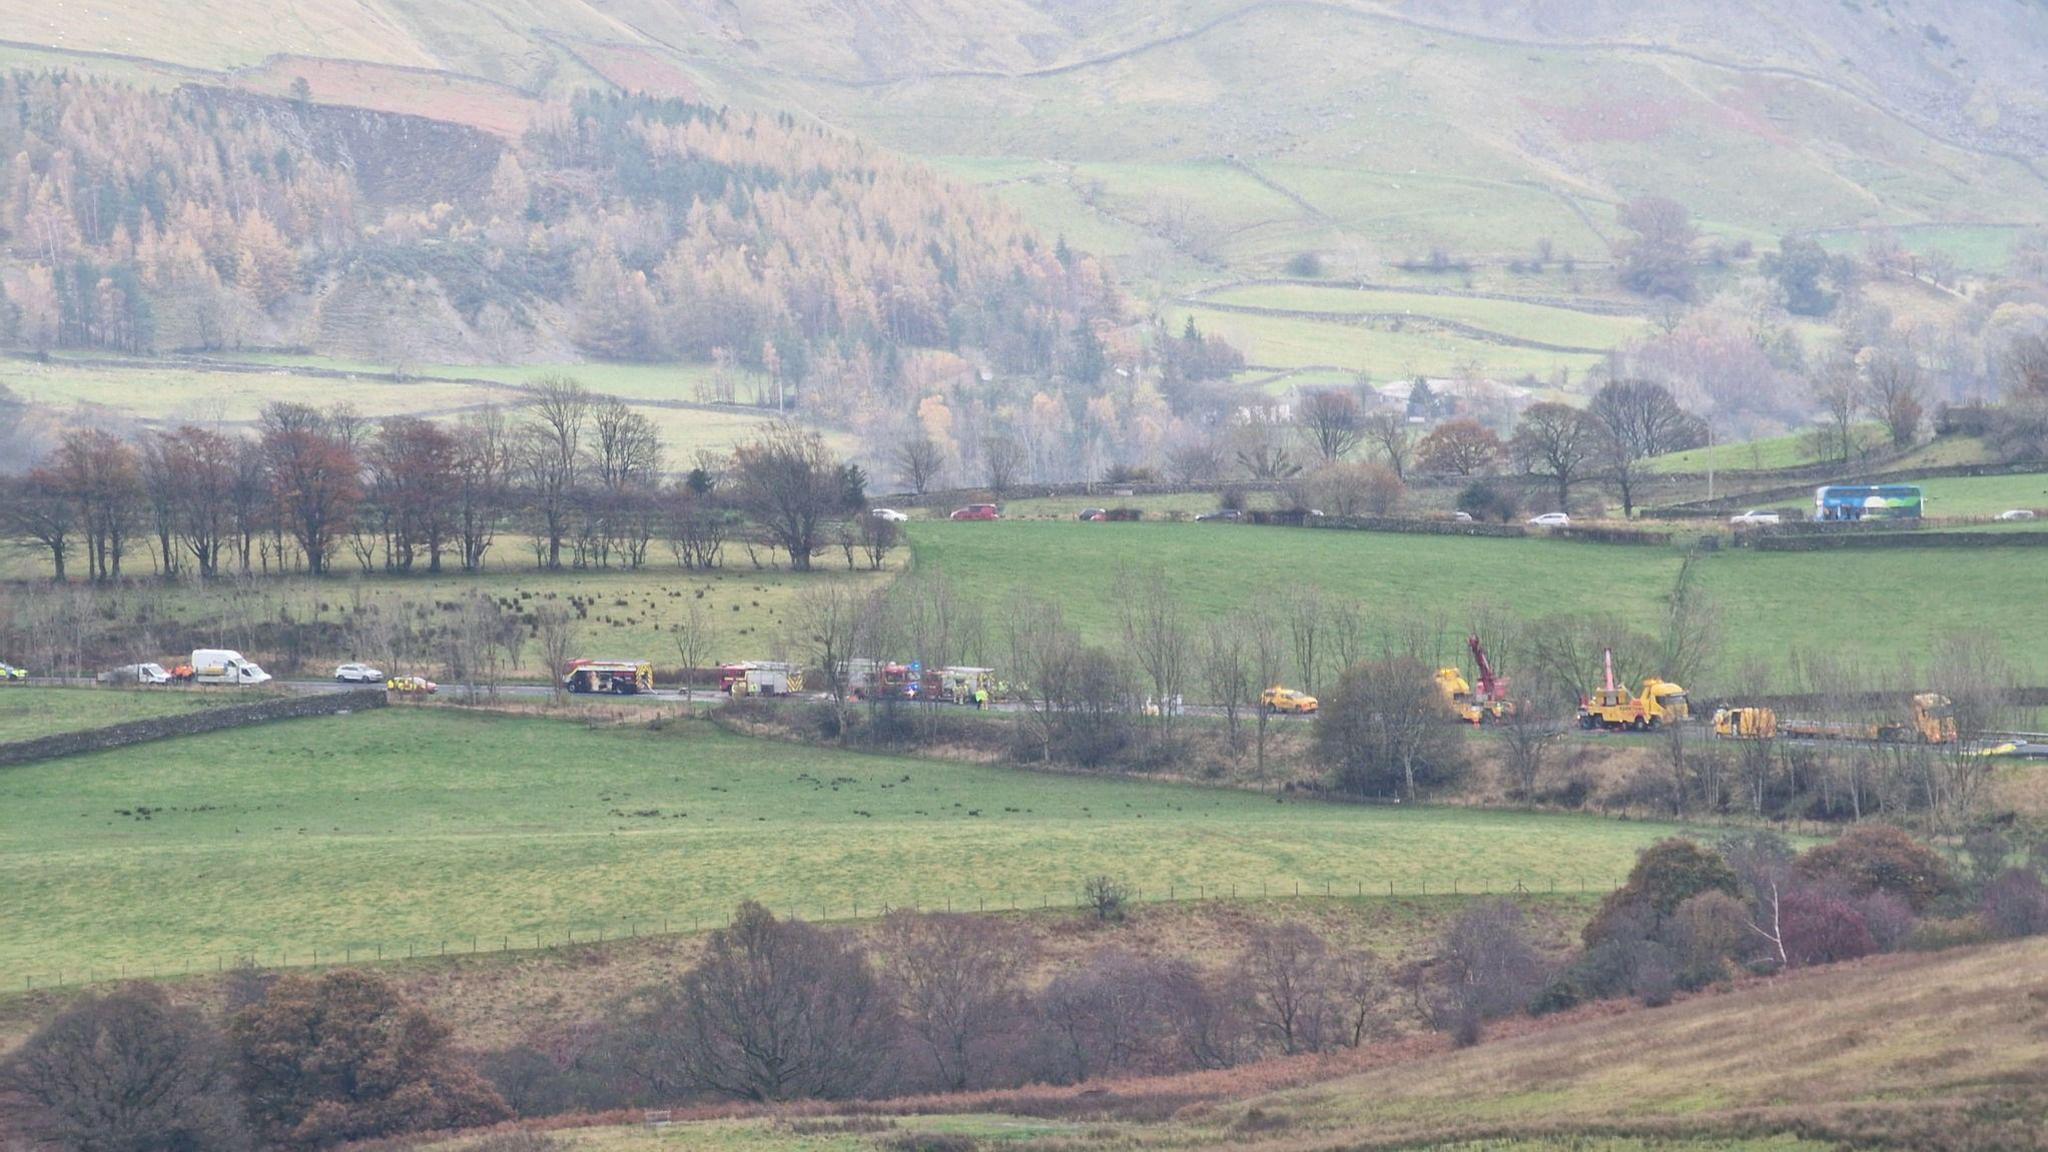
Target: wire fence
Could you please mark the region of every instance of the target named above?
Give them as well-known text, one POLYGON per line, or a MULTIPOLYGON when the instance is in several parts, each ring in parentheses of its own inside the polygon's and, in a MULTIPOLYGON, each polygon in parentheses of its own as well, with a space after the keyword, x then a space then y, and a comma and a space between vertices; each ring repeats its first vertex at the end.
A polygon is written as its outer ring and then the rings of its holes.
MULTIPOLYGON (((256 946, 247 943, 193 950, 145 962, 50 964, 0 977, 0 994, 106 984, 130 980, 224 974, 241 968, 266 972, 489 955, 534 954, 634 940, 682 937, 729 925, 732 909, 721 912, 689 911, 547 927, 437 933, 379 941, 348 941, 329 946, 308 943, 256 946)), ((1175 905, 1252 900, 1341 900, 1604 895, 1618 886, 1613 880, 1580 877, 1555 878, 1321 881, 1288 880, 1213 884, 1124 885, 1120 901, 1126 905, 1175 905)), ((1096 900, 1080 888, 1070 890, 1022 892, 1010 890, 875 900, 859 897, 805 900, 755 900, 777 915, 822 924, 847 924, 875 919, 896 912, 1004 914, 1095 909, 1096 900)))

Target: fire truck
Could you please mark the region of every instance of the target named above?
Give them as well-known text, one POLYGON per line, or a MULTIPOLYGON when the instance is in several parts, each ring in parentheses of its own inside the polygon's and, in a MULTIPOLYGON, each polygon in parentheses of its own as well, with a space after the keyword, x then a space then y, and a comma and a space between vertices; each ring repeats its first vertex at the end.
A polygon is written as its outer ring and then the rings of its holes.
POLYGON ((913 687, 917 682, 917 675, 909 665, 864 658, 847 661, 846 674, 849 694, 856 698, 899 698, 914 695, 913 687))
POLYGON ((569 662, 562 683, 570 691, 576 693, 602 693, 629 695, 654 692, 652 663, 644 661, 589 659, 577 659, 569 662))
POLYGON ((776 661, 750 661, 723 665, 719 669, 719 686, 721 691, 733 696, 781 696, 803 691, 803 674, 794 664, 776 661))

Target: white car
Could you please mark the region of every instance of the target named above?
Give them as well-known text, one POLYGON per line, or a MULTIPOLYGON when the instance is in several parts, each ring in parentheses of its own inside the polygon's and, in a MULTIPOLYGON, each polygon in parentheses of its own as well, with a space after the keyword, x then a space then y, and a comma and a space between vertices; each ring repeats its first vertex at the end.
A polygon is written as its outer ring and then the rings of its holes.
POLYGON ((1776 525, 1781 523, 1781 515, 1774 512, 1755 510, 1748 510, 1741 514, 1731 517, 1730 523, 1736 525, 1750 526, 1763 525, 1776 525))
POLYGON ((113 684, 162 685, 171 683, 173 676, 159 664, 153 662, 125 666, 98 674, 96 680, 100 683, 113 684))
POLYGON ((870 510, 870 516, 876 519, 896 523, 907 522, 910 517, 906 514, 894 509, 877 507, 870 510))
POLYGON ((1537 516, 1527 521, 1528 525, 1543 527, 1569 527, 1571 522, 1569 516, 1563 512, 1549 512, 1537 516))
POLYGON ((1996 519, 2000 521, 2031 521, 2037 518, 2036 513, 2030 509, 2009 509, 1997 515, 1996 519))
POLYGON ((383 683, 386 678, 385 673, 375 667, 359 663, 345 663, 335 669, 334 678, 337 682, 348 683, 383 683))

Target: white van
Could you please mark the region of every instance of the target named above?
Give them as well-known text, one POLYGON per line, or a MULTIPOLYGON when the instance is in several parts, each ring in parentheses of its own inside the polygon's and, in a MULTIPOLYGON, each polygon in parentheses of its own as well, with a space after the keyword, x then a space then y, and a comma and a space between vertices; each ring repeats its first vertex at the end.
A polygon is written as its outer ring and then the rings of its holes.
POLYGON ((232 650, 201 649, 193 651, 190 662, 194 682, 202 684, 255 685, 269 681, 273 678, 258 665, 232 650))
POLYGON ((95 678, 102 684, 166 685, 172 681, 172 675, 158 663, 144 663, 125 666, 101 673, 95 678))

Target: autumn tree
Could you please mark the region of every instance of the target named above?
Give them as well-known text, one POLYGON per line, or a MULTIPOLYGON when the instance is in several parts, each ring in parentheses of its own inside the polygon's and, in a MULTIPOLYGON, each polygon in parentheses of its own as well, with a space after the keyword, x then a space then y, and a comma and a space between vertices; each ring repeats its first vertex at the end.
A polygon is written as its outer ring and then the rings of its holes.
POLYGON ((401 572, 412 572, 418 551, 426 551, 429 572, 441 572, 443 554, 452 533, 450 491, 455 491, 459 448, 454 437, 439 425, 420 417, 398 416, 384 419, 364 454, 371 481, 367 497, 383 512, 386 569, 401 572))
POLYGON ((250 1116, 264 1140, 287 1148, 314 1148, 414 1131, 480 1126, 506 1118, 508 1110, 496 1092, 450 1050, 450 1028, 407 1000, 381 976, 346 968, 319 976, 286 975, 273 984, 262 1001, 238 1011, 229 1025, 236 1074, 249 1104, 250 1116))
POLYGON ((99 427, 69 431, 61 438, 50 469, 77 510, 77 523, 87 555, 90 576, 97 581, 119 579, 137 502, 142 492, 139 456, 133 447, 113 433, 99 427))
POLYGON ((841 466, 818 433, 780 422, 734 451, 731 468, 733 500, 752 520, 763 527, 789 556, 792 570, 810 571, 813 556, 823 543, 825 525, 851 511, 841 466))
POLYGON ((275 402, 266 406, 259 421, 264 461, 280 516, 302 552, 308 571, 315 576, 325 574, 340 536, 352 518, 362 494, 357 456, 350 443, 346 423, 304 405, 275 402))
POLYGON ((18 1050, 0 1063, 0 1126, 48 1147, 106 1152, 235 1152, 250 1145, 226 1047, 217 1029, 194 1008, 175 1006, 159 986, 136 984, 101 995, 85 995, 36 1031, 18 1050))
POLYGON ((1548 478, 1555 486, 1558 511, 1568 511, 1570 487, 1584 478, 1597 461, 1600 448, 1600 436, 1596 425, 1581 411, 1566 404, 1545 401, 1532 405, 1524 411, 1510 443, 1511 454, 1525 473, 1548 478))
POLYGON ((1909 447, 1916 439, 1924 413, 1924 378, 1919 359, 1910 348, 1892 347, 1872 351, 1864 366, 1864 406, 1884 427, 1893 447, 1909 447))
POLYGON ((1443 422, 1429 432, 1419 443, 1416 450, 1417 465, 1426 472, 1467 476, 1489 474, 1504 454, 1504 446, 1497 434, 1474 420, 1461 418, 1443 422))
POLYGON ((0 531, 21 544, 44 551, 51 561, 54 579, 61 582, 66 578, 68 561, 73 553, 79 528, 77 505, 60 476, 46 467, 35 469, 21 477, 0 477, 0 531))

